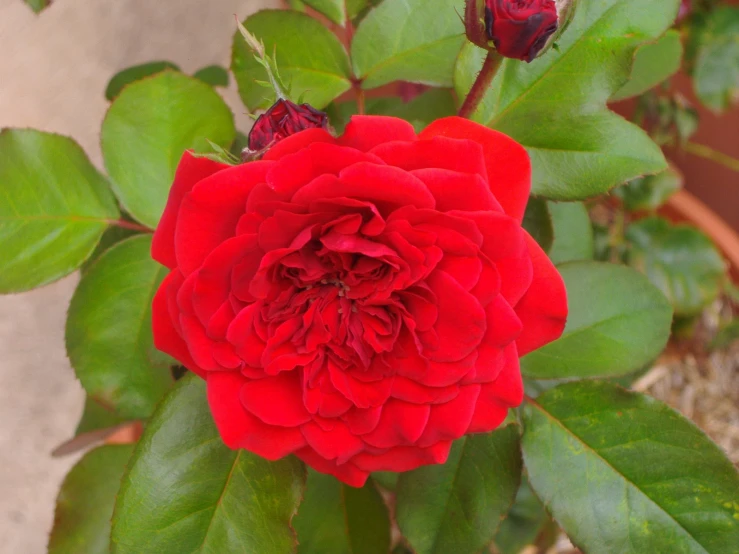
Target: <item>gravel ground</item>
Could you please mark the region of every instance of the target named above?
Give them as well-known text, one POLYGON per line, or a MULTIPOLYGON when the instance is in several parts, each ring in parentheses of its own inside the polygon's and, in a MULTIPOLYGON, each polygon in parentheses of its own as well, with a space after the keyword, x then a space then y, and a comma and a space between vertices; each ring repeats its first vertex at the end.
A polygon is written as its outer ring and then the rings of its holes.
MULTIPOLYGON (((0 0, 0 127, 31 127, 73 136, 100 168, 99 127, 108 105, 102 94, 109 78, 119 69, 154 59, 170 59, 188 73, 213 63, 228 64, 234 13, 242 17, 277 2, 266 0, 185 0, 154 2, 147 0, 58 0, 38 17, 20 0, 0 0)), ((82 409, 83 395, 66 358, 63 340, 64 316, 78 277, 71 276, 40 290, 0 298, 0 538, 0 554, 36 554, 45 552, 58 486, 76 458, 51 459, 49 452, 72 434, 82 409)), ((237 125, 244 130, 249 124, 233 88, 225 93, 237 116, 237 125)))

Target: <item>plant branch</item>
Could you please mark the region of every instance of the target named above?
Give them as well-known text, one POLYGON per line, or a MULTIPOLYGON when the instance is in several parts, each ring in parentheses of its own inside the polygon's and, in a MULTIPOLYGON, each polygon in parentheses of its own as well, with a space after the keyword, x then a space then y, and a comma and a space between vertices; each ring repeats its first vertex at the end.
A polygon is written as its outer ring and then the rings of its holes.
POLYGON ((465 99, 463 104, 458 113, 459 117, 469 118, 474 113, 491 83, 503 58, 493 51, 489 51, 480 72, 465 99))
POLYGON ((365 96, 364 91, 361 86, 361 79, 359 79, 353 75, 353 65, 351 59, 351 49, 354 33, 354 27, 348 11, 347 1, 344 1, 344 5, 346 13, 346 18, 344 26, 345 30, 345 40, 346 50, 349 56, 350 67, 352 68, 352 78, 351 82, 353 91, 356 97, 358 114, 364 115, 365 111, 365 96))
POLYGON ((152 233, 155 231, 148 227, 132 222, 127 221, 122 219, 116 220, 105 220, 108 224, 119 227, 147 233, 152 233))
POLYGON ((681 147, 688 153, 710 160, 723 166, 735 172, 739 172, 739 160, 721 152, 702 144, 691 142, 687 142, 681 147))

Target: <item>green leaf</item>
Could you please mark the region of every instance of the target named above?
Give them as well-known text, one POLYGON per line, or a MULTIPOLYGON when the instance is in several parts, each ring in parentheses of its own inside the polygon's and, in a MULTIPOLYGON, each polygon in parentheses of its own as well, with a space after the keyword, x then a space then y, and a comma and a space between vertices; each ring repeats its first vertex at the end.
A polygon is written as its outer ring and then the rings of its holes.
POLYGON ((679 170, 671 166, 666 170, 658 174, 639 178, 613 190, 614 195, 622 199, 626 211, 653 211, 662 206, 667 200, 671 196, 682 187, 683 177, 679 170))
POLYGON ((139 233, 138 231, 116 225, 110 225, 102 235, 95 249, 90 256, 81 267, 82 272, 86 272, 102 254, 114 245, 123 240, 139 233))
POLYGON ((639 221, 628 226, 625 235, 630 244, 628 255, 628 264, 645 273, 651 282, 662 291, 672 304, 676 314, 683 316, 696 314, 718 296, 725 273, 726 267, 720 254, 709 238, 697 229, 688 225, 673 225, 661 217, 651 217, 639 221))
POLYGON ((191 149, 197 152, 211 152, 208 140, 224 147, 229 146, 235 137, 233 116, 228 107, 213 88, 194 78, 172 71, 167 71, 129 85, 112 104, 103 122, 101 136, 105 165, 113 182, 115 192, 125 209, 138 221, 155 228, 163 211, 178 162, 185 150, 191 149))
POLYGON ((456 0, 407 0, 400 2, 389 0, 372 9, 359 25, 352 41, 351 53, 354 72, 362 81, 362 88, 372 89, 396 80, 415 82, 442 87, 451 87, 455 60, 464 41, 464 29, 458 13, 465 7, 456 0))
POLYGON ((361 488, 350 487, 338 481, 332 476, 309 471, 304 497, 293 523, 299 541, 298 554, 387 554, 390 547, 390 523, 388 511, 382 498, 371 479, 361 488))
POLYGON ((549 202, 548 207, 552 222, 554 239, 551 247, 548 253, 551 260, 556 264, 560 264, 571 261, 590 260, 594 258, 594 242, 593 231, 587 208, 582 203, 576 202, 561 203, 549 202))
POLYGON ((228 87, 229 83, 229 75, 228 70, 218 65, 211 65, 202 68, 192 75, 193 77, 202 81, 214 87, 228 87))
POLYGON ((682 60, 683 48, 679 31, 673 29, 668 31, 655 42, 647 43, 640 47, 635 54, 634 62, 628 82, 623 86, 611 97, 611 101, 616 101, 640 95, 658 85, 676 73, 680 68, 682 60))
MULTIPOLYGON (((504 60, 473 118, 477 121, 510 135, 528 149, 533 165, 533 194, 561 200, 581 199, 601 193, 636 176, 658 172, 667 167, 663 154, 643 130, 608 110, 605 103, 628 79, 636 49, 643 43, 656 39, 671 25, 677 12, 678 0, 601 0, 580 3, 572 22, 558 41, 558 48, 527 64, 514 60, 504 60)), ((465 97, 482 65, 485 52, 469 43, 462 49, 455 71, 455 85, 459 98, 465 97)))
POLYGON ((173 553, 222 554, 240 552, 259 554, 285 554, 294 552, 296 537, 290 523, 299 505, 306 479, 304 466, 292 456, 272 463, 245 450, 233 451, 224 445, 213 422, 207 402, 205 381, 191 374, 180 380, 159 406, 138 444, 123 480, 113 516, 112 554, 173 553))
POLYGON ((55 510, 54 525, 49 538, 48 554, 107 554, 110 550, 110 520, 123 472, 133 449, 132 445, 105 445, 89 452, 79 461, 65 478, 58 496, 55 510))
POLYGON ((155 61, 130 67, 119 72, 113 76, 106 87, 105 96, 107 100, 112 101, 116 98, 127 85, 162 72, 168 69, 179 71, 179 67, 174 63, 167 61, 155 61))
MULTIPOLYGON (((262 10, 244 20, 244 27, 264 43, 267 54, 276 53, 277 66, 281 77, 288 85, 290 98, 295 101, 302 97, 302 101, 320 109, 351 87, 351 73, 347 54, 338 39, 318 21, 303 13, 281 10, 262 10)), ((274 102, 274 93, 256 82, 268 80, 266 72, 256 59, 238 30, 234 36, 231 68, 236 80, 241 98, 249 110, 267 107, 274 102)))
POLYGON ((552 245, 554 238, 553 223, 545 200, 531 197, 527 204, 522 224, 525 230, 532 236, 545 252, 548 252, 552 245))
POLYGON ((90 256, 110 221, 119 218, 119 213, 107 181, 94 167, 80 147, 69 138, 33 130, 4 129, 0 134, 0 188, 3 192, 0 202, 0 293, 20 292, 49 283, 74 271, 90 256))
POLYGON ((396 492, 396 518, 401 531, 417 554, 475 554, 492 541, 497 527, 513 501, 520 482, 521 466, 518 425, 513 424, 489 434, 470 435, 455 442, 447 462, 442 465, 429 465, 400 475, 396 492))
POLYGON ((131 237, 112 247, 84 274, 72 298, 66 325, 66 343, 68 356, 78 378, 89 395, 122 417, 135 418, 147 418, 173 381, 169 368, 172 359, 153 348, 151 305, 153 296, 168 270, 150 259, 151 235, 131 237))
POLYGON ((380 486, 385 489, 389 491, 395 491, 399 477, 399 473, 386 471, 376 472, 372 473, 372 477, 375 482, 380 486))
POLYGON ((586 552, 620 553, 710 553, 723 554, 735 551, 739 540, 739 477, 736 470, 719 448, 693 424, 657 400, 604 382, 580 381, 561 386, 540 396, 535 402, 528 402, 523 409, 524 433, 522 441, 524 459, 533 488, 574 543, 586 552))
POLYGON ((74 435, 78 435, 94 431, 118 426, 127 420, 117 415, 92 398, 88 396, 85 400, 84 410, 74 435))
POLYGON ((327 17, 329 20, 342 26, 344 25, 347 17, 346 12, 346 0, 304 0, 304 3, 327 17))
POLYGON ((732 105, 739 85, 739 39, 739 7, 722 6, 712 11, 698 31, 696 39, 698 46, 693 75, 695 90, 700 100, 707 106, 716 111, 723 111, 732 105))
POLYGON ((52 4, 52 0, 25 0, 26 4, 37 14, 44 10, 46 8, 52 4))
POLYGON ((621 375, 639 368, 657 357, 669 339, 672 311, 667 300, 644 276, 627 267, 596 262, 571 262, 558 267, 567 288, 569 313, 566 327, 561 338, 525 356, 521 361, 522 374, 534 379, 546 379, 621 375))
POLYGON ((537 544, 539 536, 551 530, 552 525, 551 519, 543 505, 531 489, 527 478, 522 477, 522 481, 513 504, 509 510, 505 518, 501 523, 493 541, 499 554, 518 554, 528 545, 537 544))

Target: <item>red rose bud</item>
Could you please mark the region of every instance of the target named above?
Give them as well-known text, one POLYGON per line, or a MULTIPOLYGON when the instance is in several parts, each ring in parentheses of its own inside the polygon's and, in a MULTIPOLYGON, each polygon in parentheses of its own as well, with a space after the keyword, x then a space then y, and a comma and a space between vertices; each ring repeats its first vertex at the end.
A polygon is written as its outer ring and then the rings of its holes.
POLYGON ((285 138, 306 129, 315 128, 327 128, 328 121, 327 114, 318 110, 307 104, 298 105, 288 100, 280 99, 257 119, 248 137, 248 149, 254 153, 259 152, 268 148, 285 138))
POLYGON ((690 13, 692 9, 691 0, 682 0, 677 17, 676 22, 679 23, 687 17, 690 13))

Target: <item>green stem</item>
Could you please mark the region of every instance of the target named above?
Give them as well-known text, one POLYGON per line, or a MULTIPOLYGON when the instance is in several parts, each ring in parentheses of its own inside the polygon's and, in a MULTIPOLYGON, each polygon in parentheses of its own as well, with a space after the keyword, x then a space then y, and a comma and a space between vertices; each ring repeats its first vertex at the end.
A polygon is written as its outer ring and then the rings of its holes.
POLYGON ((122 219, 116 220, 106 220, 111 225, 146 233, 154 233, 153 229, 136 223, 127 221, 122 219))
POLYGON ((687 142, 681 147, 688 153, 710 160, 723 166, 735 172, 739 172, 739 160, 705 145, 691 142, 687 142))
POLYGON ((480 72, 465 99, 463 104, 458 113, 459 117, 469 118, 475 111, 482 100, 493 79, 503 58, 493 51, 489 51, 480 72))

